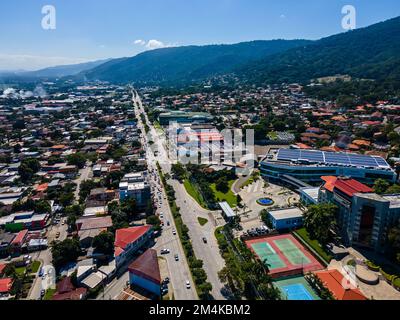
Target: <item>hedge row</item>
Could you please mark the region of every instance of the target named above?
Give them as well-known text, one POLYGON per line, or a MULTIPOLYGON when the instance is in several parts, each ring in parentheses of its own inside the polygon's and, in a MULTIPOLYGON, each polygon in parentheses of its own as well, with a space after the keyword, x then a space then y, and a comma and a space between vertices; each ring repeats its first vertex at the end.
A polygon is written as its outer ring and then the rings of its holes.
POLYGON ((209 299, 212 286, 207 280, 207 275, 203 268, 203 261, 196 258, 191 241, 188 228, 183 221, 180 212, 180 208, 176 204, 175 192, 172 187, 167 183, 165 178, 158 163, 157 164, 158 170, 167 195, 170 207, 175 223, 176 229, 178 234, 193 278, 198 296, 202 299, 209 299))

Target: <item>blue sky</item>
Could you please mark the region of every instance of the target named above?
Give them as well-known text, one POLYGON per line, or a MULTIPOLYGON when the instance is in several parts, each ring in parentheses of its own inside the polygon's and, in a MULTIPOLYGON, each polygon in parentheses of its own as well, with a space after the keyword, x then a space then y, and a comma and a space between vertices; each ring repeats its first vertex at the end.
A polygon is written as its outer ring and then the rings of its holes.
POLYGON ((357 9, 357 28, 362 27, 400 15, 400 2, 395 0, 164 0, 37 0, 0 0, 0 70, 13 69, 35 69, 52 65, 74 63, 112 57, 132 56, 142 51, 164 46, 197 44, 232 43, 259 39, 294 38, 316 39, 345 31, 341 28, 342 6, 350 4, 357 9), (55 30, 43 30, 41 26, 42 15, 41 10, 44 5, 54 5, 56 9, 57 24, 55 30))

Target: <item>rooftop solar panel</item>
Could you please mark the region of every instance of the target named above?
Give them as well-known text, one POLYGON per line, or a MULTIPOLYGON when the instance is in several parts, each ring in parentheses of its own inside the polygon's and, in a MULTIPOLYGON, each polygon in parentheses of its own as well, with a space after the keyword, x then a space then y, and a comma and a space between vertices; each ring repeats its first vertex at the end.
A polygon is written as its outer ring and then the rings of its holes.
POLYGON ((382 158, 378 157, 374 157, 375 160, 379 166, 387 166, 385 167, 389 166, 387 162, 382 158))
POLYGON ((278 160, 285 161, 290 161, 303 160, 315 163, 319 162, 328 164, 345 165, 351 165, 363 167, 390 167, 386 161, 383 158, 366 155, 329 152, 324 152, 316 150, 285 149, 280 149, 278 152, 278 160))
POLYGON ((343 164, 347 165, 350 164, 350 163, 349 159, 347 155, 338 153, 334 153, 326 152, 325 155, 325 161, 326 163, 339 164, 343 164))
POLYGON ((301 157, 302 159, 306 159, 311 161, 320 162, 324 162, 324 157, 322 152, 318 151, 312 151, 302 150, 301 153, 301 157))

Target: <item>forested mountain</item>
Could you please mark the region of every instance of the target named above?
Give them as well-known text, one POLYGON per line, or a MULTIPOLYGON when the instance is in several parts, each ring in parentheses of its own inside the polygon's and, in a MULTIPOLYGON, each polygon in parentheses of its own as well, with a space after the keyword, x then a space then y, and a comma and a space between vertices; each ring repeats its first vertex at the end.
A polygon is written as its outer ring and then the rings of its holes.
POLYGON ((156 84, 169 83, 190 83, 205 79, 210 77, 227 73, 231 73, 234 69, 246 64, 295 47, 307 45, 312 42, 305 40, 274 40, 270 41, 255 41, 229 45, 216 45, 175 47, 159 49, 145 52, 131 58, 126 58, 113 60, 98 67, 83 73, 79 76, 92 80, 103 80, 113 82, 130 82, 156 84))
POLYGON ((350 31, 318 40, 309 45, 294 48, 282 53, 276 54, 239 68, 236 73, 252 83, 307 82, 311 79, 339 74, 345 74, 360 79, 389 80, 399 85, 400 73, 400 16, 393 19, 364 28, 350 31))

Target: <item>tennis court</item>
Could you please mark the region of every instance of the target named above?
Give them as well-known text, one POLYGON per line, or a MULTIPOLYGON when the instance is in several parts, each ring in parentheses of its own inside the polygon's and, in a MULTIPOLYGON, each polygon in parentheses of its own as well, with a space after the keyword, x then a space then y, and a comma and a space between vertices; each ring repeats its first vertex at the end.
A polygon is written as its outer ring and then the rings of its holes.
POLYGON ((281 292, 283 298, 289 300, 321 300, 308 283, 303 276, 296 276, 298 277, 293 277, 281 279, 274 282, 281 292))
POLYGON ((301 274, 306 272, 319 270, 323 269, 322 265, 290 234, 284 234, 280 235, 263 237, 249 240, 246 241, 246 245, 258 256, 261 261, 265 263, 269 270, 269 274, 274 278, 284 277, 301 274))
POLYGON ((283 253, 288 259, 292 265, 301 265, 308 264, 311 262, 310 261, 301 250, 301 249, 296 246, 290 239, 286 238, 282 239, 280 239, 273 241, 276 245, 283 253))
POLYGON ((270 270, 286 267, 285 263, 279 256, 269 243, 265 242, 258 242, 260 243, 255 243, 251 245, 253 249, 258 256, 264 263, 268 264, 270 270))

